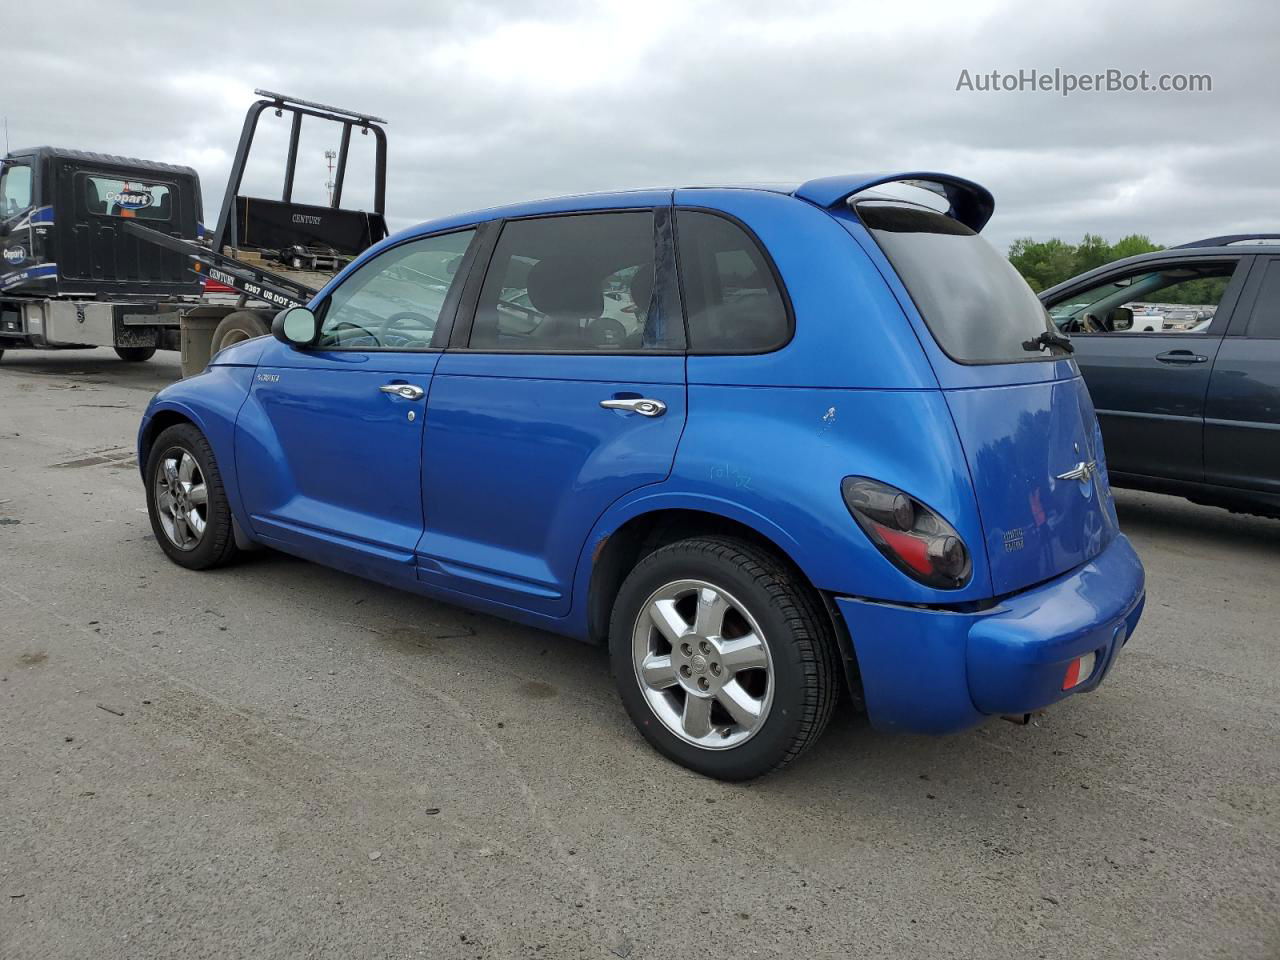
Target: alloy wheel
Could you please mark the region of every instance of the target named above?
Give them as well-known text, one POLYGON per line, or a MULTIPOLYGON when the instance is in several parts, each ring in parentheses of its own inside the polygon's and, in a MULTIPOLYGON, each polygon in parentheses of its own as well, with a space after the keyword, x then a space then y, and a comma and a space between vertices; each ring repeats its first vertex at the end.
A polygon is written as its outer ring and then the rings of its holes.
POLYGON ((741 745, 762 729, 773 700, 774 671, 768 643, 756 620, 742 603, 720 587, 702 580, 678 580, 658 588, 642 605, 633 630, 632 657, 636 677, 649 708, 669 731, 684 741, 706 749, 727 749, 741 745))
POLYGON ((181 448, 172 448, 159 460, 154 485, 154 494, 161 527, 172 544, 181 550, 188 551, 195 549, 203 538, 208 523, 208 489, 198 463, 189 451, 181 448))

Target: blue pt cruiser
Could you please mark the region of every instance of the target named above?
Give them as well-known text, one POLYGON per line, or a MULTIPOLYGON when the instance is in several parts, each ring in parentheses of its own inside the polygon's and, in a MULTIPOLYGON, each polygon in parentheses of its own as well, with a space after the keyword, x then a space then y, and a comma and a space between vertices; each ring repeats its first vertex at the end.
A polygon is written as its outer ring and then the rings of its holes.
POLYGON ((1098 686, 1137 624, 1144 601, 1144 568, 1117 524, 1096 416, 1074 360, 1030 288, 980 234, 994 203, 982 186, 944 173, 906 173, 815 179, 796 188, 700 188, 613 193, 520 204, 426 223, 368 250, 310 303, 279 314, 271 336, 225 348, 202 374, 160 391, 139 427, 139 456, 155 538, 173 562, 197 570, 216 566, 255 546, 267 546, 397 587, 608 646, 622 700, 644 738, 670 759, 715 778, 757 777, 794 759, 822 733, 843 687, 879 729, 937 733, 961 730, 994 715, 1027 713, 1098 686))

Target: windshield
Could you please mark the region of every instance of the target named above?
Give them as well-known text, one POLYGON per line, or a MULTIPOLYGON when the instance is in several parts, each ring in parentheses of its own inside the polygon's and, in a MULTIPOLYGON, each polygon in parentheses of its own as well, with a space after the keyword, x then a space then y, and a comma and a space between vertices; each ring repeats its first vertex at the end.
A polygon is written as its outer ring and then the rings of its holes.
POLYGON ((32 203, 32 185, 31 166, 24 164, 6 164, 0 172, 0 219, 8 218, 29 208, 32 203))
POLYGON ((956 220, 927 208, 890 202, 862 202, 855 208, 898 274, 937 343, 948 356, 961 363, 987 364, 1061 358, 1067 351, 1052 340, 1059 338, 1038 298, 1008 260, 978 234, 956 220))

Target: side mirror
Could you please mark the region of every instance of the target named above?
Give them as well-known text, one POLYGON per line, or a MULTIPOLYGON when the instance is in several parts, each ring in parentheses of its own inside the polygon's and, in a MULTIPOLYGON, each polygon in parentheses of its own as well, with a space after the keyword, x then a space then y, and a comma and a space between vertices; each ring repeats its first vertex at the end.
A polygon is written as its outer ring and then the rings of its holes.
POLYGON ((1131 330, 1133 326, 1134 316, 1132 309, 1121 307, 1111 309, 1108 319, 1108 329, 1114 332, 1119 332, 1131 330))
POLYGON ((279 340, 295 348, 303 348, 311 346, 316 340, 319 332, 319 323, 314 313, 306 306, 289 307, 277 314, 272 323, 272 334, 279 340))

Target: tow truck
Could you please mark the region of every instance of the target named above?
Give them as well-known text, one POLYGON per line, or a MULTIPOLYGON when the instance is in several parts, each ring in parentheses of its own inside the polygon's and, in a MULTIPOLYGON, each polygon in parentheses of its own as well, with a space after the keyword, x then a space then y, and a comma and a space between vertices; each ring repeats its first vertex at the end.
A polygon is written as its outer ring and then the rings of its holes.
POLYGON ((338 271, 360 253, 385 237, 386 121, 376 116, 258 89, 245 118, 215 230, 205 231, 199 175, 189 167, 46 146, 9 152, 0 164, 0 358, 6 350, 111 347, 123 361, 148 361, 158 349, 179 349, 183 377, 203 371, 211 356, 229 344, 268 333, 272 317, 284 307, 306 303, 338 271), (294 202, 293 193, 303 119, 339 124, 341 131, 328 206, 294 202), (250 197, 241 190, 259 119, 267 109, 292 118, 281 198, 250 197), (355 131, 374 137, 373 210, 344 209, 342 199, 352 137, 355 131))

